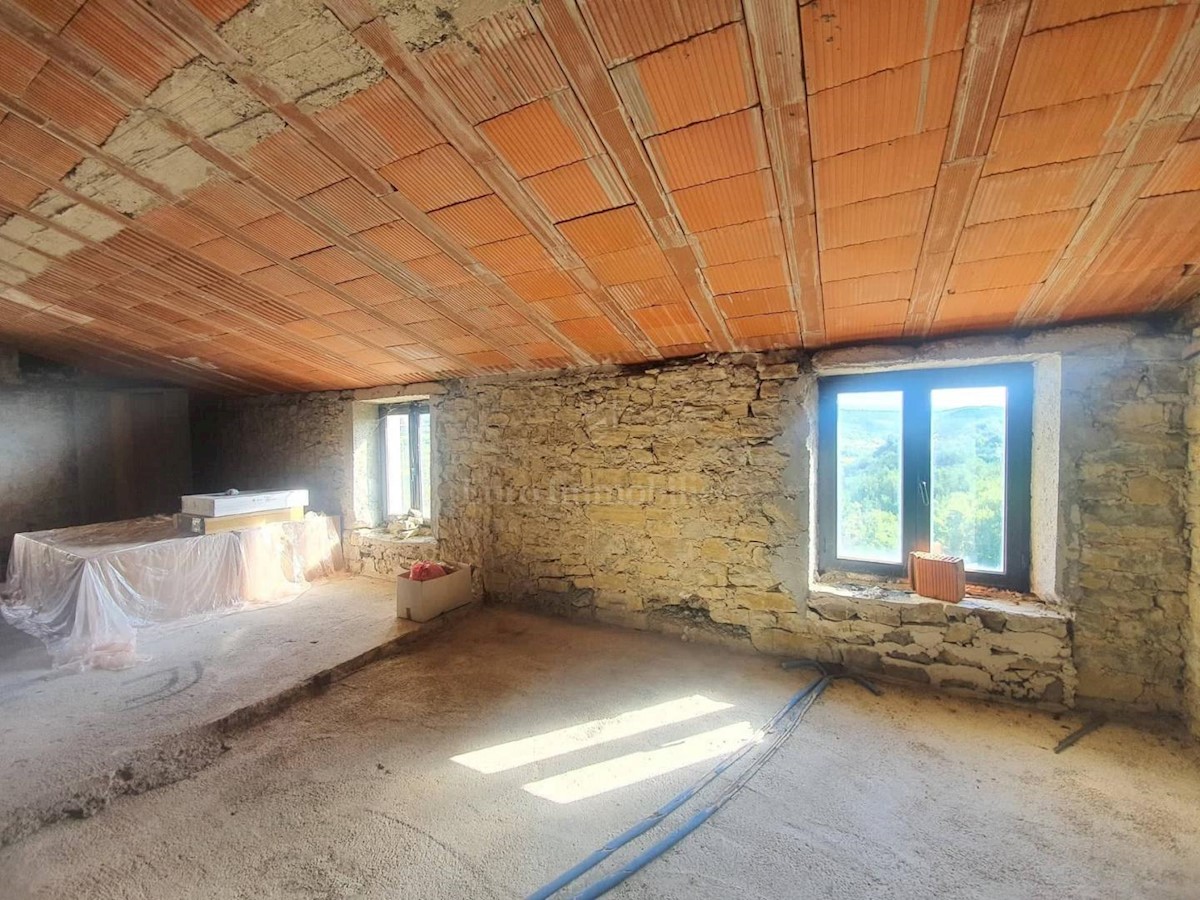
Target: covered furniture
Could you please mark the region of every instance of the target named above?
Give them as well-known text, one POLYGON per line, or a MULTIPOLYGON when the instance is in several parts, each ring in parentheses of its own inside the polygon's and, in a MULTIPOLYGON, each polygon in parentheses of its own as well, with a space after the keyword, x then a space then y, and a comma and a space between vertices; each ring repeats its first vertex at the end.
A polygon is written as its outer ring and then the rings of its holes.
POLYGON ((311 514, 300 521, 278 523, 248 530, 206 535, 180 534, 170 517, 161 516, 15 535, 9 563, 7 587, 0 601, 0 612, 10 624, 44 641, 56 666, 123 668, 136 663, 136 627, 288 600, 305 590, 310 579, 327 575, 343 567, 337 519, 311 514))

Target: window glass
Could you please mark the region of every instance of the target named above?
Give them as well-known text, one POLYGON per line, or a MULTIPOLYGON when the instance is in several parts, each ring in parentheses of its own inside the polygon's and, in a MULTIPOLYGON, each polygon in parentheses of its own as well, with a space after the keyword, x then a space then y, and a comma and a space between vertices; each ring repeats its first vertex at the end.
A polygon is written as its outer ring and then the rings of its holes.
POLYGON ((386 487, 387 491, 386 504, 386 514, 390 516, 406 515, 413 507, 410 470, 411 462, 411 451, 409 441, 409 417, 405 414, 390 414, 384 417, 385 429, 384 443, 386 456, 385 463, 387 468, 386 487))
POLYGON ((931 391, 931 439, 930 456, 931 552, 963 557, 967 570, 1002 573, 1005 559, 1005 448, 1007 393, 1005 386, 935 389, 931 391))
POLYGON ((819 571, 846 571, 904 579, 910 552, 925 551, 963 558, 971 583, 1024 591, 1029 586, 1033 369, 1028 363, 1005 363, 985 366, 836 375, 820 379, 818 411, 817 522, 815 539, 819 571))
POLYGON ((429 411, 424 411, 417 416, 419 438, 418 442, 420 465, 420 508, 426 520, 432 518, 431 487, 432 460, 431 455, 431 421, 429 411))
POLYGON ((841 392, 837 397, 836 463, 837 467, 837 556, 841 558, 898 564, 902 561, 901 522, 902 391, 883 392, 841 392))
POLYGON ((383 416, 383 448, 386 487, 385 512, 386 516, 405 516, 416 510, 427 520, 432 519, 432 490, 431 415, 428 406, 412 404, 389 407, 383 416))

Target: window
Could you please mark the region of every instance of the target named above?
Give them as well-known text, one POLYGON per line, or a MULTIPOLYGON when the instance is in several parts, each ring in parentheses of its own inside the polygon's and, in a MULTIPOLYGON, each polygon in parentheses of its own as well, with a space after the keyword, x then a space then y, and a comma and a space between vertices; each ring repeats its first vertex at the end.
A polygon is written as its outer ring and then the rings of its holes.
POLYGON ((823 378, 819 385, 818 521, 818 564, 821 571, 837 570, 903 577, 909 551, 922 550, 964 557, 969 582, 1025 591, 1029 584, 1030 459, 1032 436, 1032 367, 1023 363, 981 367, 909 371, 823 378))
POLYGON ((425 402, 384 405, 380 410, 383 470, 384 515, 388 517, 406 515, 416 509, 427 522, 432 517, 432 467, 430 406, 425 402))

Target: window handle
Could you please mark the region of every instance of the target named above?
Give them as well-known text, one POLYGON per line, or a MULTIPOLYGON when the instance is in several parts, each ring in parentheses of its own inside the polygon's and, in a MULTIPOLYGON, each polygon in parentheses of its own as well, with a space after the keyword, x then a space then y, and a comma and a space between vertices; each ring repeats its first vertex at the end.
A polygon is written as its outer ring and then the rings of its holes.
POLYGON ((926 506, 930 506, 930 496, 928 483, 924 480, 920 480, 918 485, 920 497, 923 504, 926 506))

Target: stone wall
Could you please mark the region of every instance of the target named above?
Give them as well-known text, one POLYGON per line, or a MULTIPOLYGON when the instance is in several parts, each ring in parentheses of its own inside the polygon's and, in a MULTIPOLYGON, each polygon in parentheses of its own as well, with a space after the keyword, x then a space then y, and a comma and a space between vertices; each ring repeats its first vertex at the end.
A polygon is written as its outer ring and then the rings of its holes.
POLYGON ((933 342, 915 350, 895 346, 819 353, 815 360, 823 373, 899 365, 936 365, 967 360, 983 363, 1004 359, 1055 361, 1058 409, 1057 538, 1052 548, 1054 571, 1047 577, 1055 597, 1073 617, 1073 658, 1078 670, 1080 697, 1093 705, 1181 713, 1187 615, 1186 594, 1190 555, 1185 533, 1184 509, 1187 445, 1183 422, 1188 390, 1182 358, 1186 338, 1170 325, 1128 324, 1053 329, 1023 338, 978 338, 933 342))
POLYGON ((873 598, 820 589, 810 592, 806 606, 812 615, 807 627, 818 640, 808 654, 840 661, 856 669, 936 686, 942 689, 987 693, 1013 700, 1030 700, 1067 707, 1074 704, 1077 681, 1071 656, 1070 621, 1065 611, 1039 605, 969 599, 953 605, 893 595, 873 598))
POLYGON ((1073 608, 1075 619, 1075 656, 1082 694, 1139 709, 1181 712, 1190 552, 1185 537, 1184 499, 1187 449, 1183 423, 1188 391, 1181 334, 1161 337, 1139 336, 1076 348, 1062 357, 1062 528, 1060 596, 1073 608))
POLYGON ((327 392, 307 395, 279 395, 247 399, 199 398, 192 404, 192 426, 195 490, 204 493, 236 488, 242 490, 308 488, 312 510, 336 516, 352 509, 353 455, 350 442, 353 432, 351 392, 327 392))
POLYGON ((689 639, 749 645, 765 652, 817 657, 907 680, 1019 699, 1069 705, 1076 690, 1067 616, 1047 609, 999 604, 952 608, 895 593, 810 590, 810 485, 816 380, 809 362, 746 355, 625 372, 464 381, 453 384, 435 412, 441 457, 441 552, 461 558, 470 552, 455 542, 464 534, 478 547, 489 599, 677 634, 689 639))
POLYGON ((442 557, 438 542, 432 538, 402 540, 393 536, 379 533, 372 529, 361 528, 348 531, 344 543, 348 570, 355 574, 391 578, 408 571, 414 562, 437 559, 442 557))
POLYGON ((1147 324, 1057 330, 1020 339, 968 339, 933 343, 916 350, 892 347, 830 352, 787 364, 764 357, 730 358, 640 371, 461 381, 437 404, 436 425, 443 454, 441 476, 443 548, 481 560, 488 597, 635 626, 746 641, 767 652, 823 652, 921 680, 958 682, 1008 697, 1082 699, 1092 704, 1177 713, 1181 710, 1188 559, 1183 520, 1185 449, 1182 419, 1187 390, 1180 365, 1183 338, 1147 324), (1008 616, 999 633, 968 615, 984 646, 945 639, 950 622, 913 622, 927 628, 920 651, 888 639, 896 614, 922 615, 900 607, 881 621, 853 615, 829 619, 809 594, 810 492, 815 375, 886 367, 992 361, 1001 359, 1054 360, 1062 376, 1056 459, 1057 539, 1050 549, 1049 583, 1063 617, 1028 622, 1023 615, 1008 616), (995 634, 1023 635, 1002 649, 995 634))
POLYGON ((584 609, 604 619, 646 627, 661 619, 694 619, 721 632, 747 636, 775 625, 777 613, 795 609, 774 568, 793 568, 798 579, 806 568, 805 516, 807 484, 783 478, 793 454, 806 457, 806 434, 793 430, 785 440, 781 394, 799 381, 797 364, 764 365, 751 358, 622 373, 581 373, 539 378, 457 382, 440 401, 434 417, 441 453, 439 530, 444 548, 482 549, 488 596, 560 611, 584 609))
MULTIPOLYGON (((877 347, 788 356, 744 355, 629 369, 452 381, 433 403, 438 507, 436 552, 359 532, 350 538, 351 567, 388 576, 427 556, 473 563, 489 599, 783 654, 810 655, 921 682, 1015 699, 1173 713, 1182 711, 1190 555, 1185 536, 1186 443, 1182 418, 1187 399, 1182 336, 1150 324, 1052 330, 1022 338, 980 338, 933 342, 917 348, 877 347), (1037 556, 1035 581, 1050 604, 986 603, 948 608, 885 592, 810 587, 811 495, 816 380, 826 373, 1028 359, 1055 377, 1037 381, 1043 399, 1035 415, 1037 556)), ((318 434, 307 437, 311 472, 346 492, 335 439, 344 462, 352 431, 339 424, 352 406, 348 394, 232 403, 237 438, 222 443, 223 450, 253 457, 244 442, 253 433, 243 418, 269 408, 274 422, 317 422, 318 434)))
MULTIPOLYGON (((1189 383, 1189 401, 1185 416, 1185 427, 1188 439, 1188 475, 1186 498, 1188 537, 1191 562, 1188 586, 1189 617, 1185 632, 1186 660, 1185 710, 1193 732, 1200 737, 1200 351, 1200 323, 1193 331, 1185 373, 1189 383)), ((1200 322, 1200 304, 1196 304, 1191 316, 1192 321, 1200 322)))

